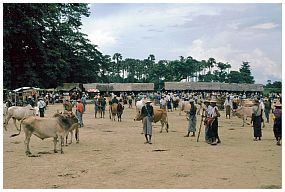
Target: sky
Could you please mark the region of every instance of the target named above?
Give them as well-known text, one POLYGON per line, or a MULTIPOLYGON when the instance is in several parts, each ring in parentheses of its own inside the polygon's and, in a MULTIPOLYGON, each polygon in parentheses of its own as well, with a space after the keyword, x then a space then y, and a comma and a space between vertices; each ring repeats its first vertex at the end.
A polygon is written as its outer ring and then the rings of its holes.
POLYGON ((251 67, 251 71, 256 83, 266 84, 267 80, 276 81, 281 81, 282 67, 282 5, 279 3, 269 3, 263 4, 259 3, 229 4, 215 3, 217 4, 171 3, 137 3, 133 4, 127 3, 98 3, 89 5, 91 13, 89 17, 82 17, 82 32, 86 34, 92 43, 98 45, 98 49, 104 54, 113 55, 120 52, 124 59, 129 58, 145 59, 151 54, 155 55, 156 62, 163 59, 170 60, 179 59, 180 56, 190 56, 198 60, 207 60, 211 57, 215 58, 217 62, 227 62, 232 65, 231 70, 239 70, 243 61, 248 61, 251 67))

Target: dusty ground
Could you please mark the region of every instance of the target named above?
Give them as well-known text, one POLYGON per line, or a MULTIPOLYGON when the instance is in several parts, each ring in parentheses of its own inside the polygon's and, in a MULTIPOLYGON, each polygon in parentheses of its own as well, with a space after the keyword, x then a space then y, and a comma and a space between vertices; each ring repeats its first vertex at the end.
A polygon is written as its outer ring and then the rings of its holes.
MULTIPOLYGON (((204 133, 203 128, 199 143, 194 137, 184 138, 188 123, 185 116, 180 116, 178 111, 168 113, 170 132, 159 133, 160 127, 157 123, 153 131, 153 144, 144 144, 144 137, 141 133, 142 129, 142 122, 134 122, 135 109, 126 108, 123 115, 122 122, 112 122, 106 114, 105 119, 94 119, 93 105, 87 105, 87 111, 84 115, 84 121, 85 127, 80 129, 80 144, 74 143, 64 148, 65 154, 53 153, 53 144, 52 139, 41 140, 33 135, 31 139, 31 152, 39 157, 26 157, 24 149, 24 132, 17 137, 13 138, 8 137, 17 131, 12 122, 9 122, 8 131, 3 133, 3 189, 36 188, 71 188, 76 189, 81 188, 85 189, 104 188, 132 188, 136 189, 161 188, 180 189, 184 188, 197 189, 222 188, 226 189, 263 188, 282 188, 282 164, 281 155, 282 147, 275 144, 272 128, 272 123, 266 125, 263 131, 262 141, 253 141, 253 129, 248 125, 242 129, 241 120, 236 118, 225 119, 223 111, 219 123, 219 133, 222 141, 221 145, 213 146, 204 143, 204 133)), ((50 117, 57 109, 62 110, 62 104, 48 105, 46 116, 50 117)))

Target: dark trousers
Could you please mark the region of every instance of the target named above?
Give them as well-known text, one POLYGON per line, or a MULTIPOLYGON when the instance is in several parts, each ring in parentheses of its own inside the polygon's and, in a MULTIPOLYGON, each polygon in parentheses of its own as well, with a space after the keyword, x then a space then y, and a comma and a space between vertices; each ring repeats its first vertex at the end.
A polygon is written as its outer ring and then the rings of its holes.
POLYGON ((39 108, 40 117, 44 117, 44 108, 39 108))
POLYGON ((218 120, 216 117, 212 124, 209 130, 209 137, 212 138, 213 143, 215 141, 216 141, 217 138, 219 141, 218 128, 218 120))

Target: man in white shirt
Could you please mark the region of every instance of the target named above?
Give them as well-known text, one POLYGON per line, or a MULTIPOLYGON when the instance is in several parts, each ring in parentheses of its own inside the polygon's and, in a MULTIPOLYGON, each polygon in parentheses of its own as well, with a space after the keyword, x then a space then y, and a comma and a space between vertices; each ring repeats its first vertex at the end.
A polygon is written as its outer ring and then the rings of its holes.
POLYGON ((39 97, 39 100, 37 104, 38 109, 39 107, 40 117, 44 117, 44 110, 45 112, 46 103, 44 102, 42 97, 39 97))

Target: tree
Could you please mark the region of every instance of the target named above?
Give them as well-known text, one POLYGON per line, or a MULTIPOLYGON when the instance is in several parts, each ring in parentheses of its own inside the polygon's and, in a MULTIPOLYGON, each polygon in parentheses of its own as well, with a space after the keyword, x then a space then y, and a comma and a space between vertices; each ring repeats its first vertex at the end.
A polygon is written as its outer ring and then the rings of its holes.
POLYGON ((246 83, 253 84, 254 82, 254 78, 251 74, 251 72, 249 62, 243 62, 243 63, 240 69, 239 70, 240 74, 241 72, 241 76, 242 78, 240 83, 246 83))
POLYGON ((120 72, 122 64, 122 55, 119 53, 115 53, 112 58, 116 63, 116 66, 114 66, 114 70, 112 70, 117 72, 117 76, 119 77, 120 76, 120 72))
POLYGON ((240 83, 242 81, 242 77, 240 72, 238 71, 231 71, 228 75, 228 79, 229 83, 240 83))
POLYGON ((4 68, 4 87, 12 89, 22 86, 37 86, 46 88, 50 87, 54 87, 64 82, 87 82, 100 80, 100 69, 103 63, 103 55, 96 49, 96 45, 92 45, 86 37, 86 35, 80 32, 81 20, 81 15, 89 16, 89 13, 87 4, 70 4, 60 3, 44 4, 19 3, 15 4, 4 4, 3 9, 3 30, 4 68))

